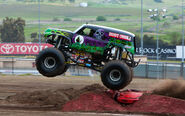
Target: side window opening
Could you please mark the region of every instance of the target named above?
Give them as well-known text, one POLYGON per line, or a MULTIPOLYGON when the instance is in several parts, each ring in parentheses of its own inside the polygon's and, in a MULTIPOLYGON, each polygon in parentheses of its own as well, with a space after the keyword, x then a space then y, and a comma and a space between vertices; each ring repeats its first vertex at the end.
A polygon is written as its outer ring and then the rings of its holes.
POLYGON ((92 37, 93 37, 93 36, 96 31, 92 29, 88 28, 86 28, 82 29, 82 30, 78 32, 78 34, 87 36, 92 37))
POLYGON ((83 31, 84 35, 90 36, 89 35, 91 31, 91 29, 87 28, 86 27, 83 31))

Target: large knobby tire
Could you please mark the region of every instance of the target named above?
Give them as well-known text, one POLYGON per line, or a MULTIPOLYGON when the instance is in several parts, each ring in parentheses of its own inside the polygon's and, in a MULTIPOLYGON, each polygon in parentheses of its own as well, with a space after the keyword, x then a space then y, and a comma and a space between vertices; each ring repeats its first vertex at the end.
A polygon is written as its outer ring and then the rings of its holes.
MULTIPOLYGON (((65 63, 66 61, 64 68, 64 69, 59 71, 58 75, 62 75, 63 74, 68 70, 70 66, 67 62, 70 62, 69 58, 65 57, 65 63)), ((64 51, 63 54, 64 56, 68 56, 67 55, 64 51)))
POLYGON ((101 79, 104 85, 108 88, 114 90, 119 90, 123 88, 129 84, 132 79, 132 72, 128 66, 122 61, 118 60, 115 60, 108 62, 103 68, 101 72, 101 79))
POLYGON ((36 66, 38 71, 43 75, 49 77, 53 77, 58 75, 59 73, 60 72, 64 70, 65 66, 65 58, 62 52, 55 48, 47 48, 43 50, 42 50, 36 58, 36 66))
POLYGON ((62 75, 63 74, 69 69, 69 65, 65 65, 64 69, 59 71, 58 75, 62 75))
POLYGON ((131 83, 130 82, 132 81, 134 75, 133 70, 133 68, 129 67, 130 71, 130 75, 131 75, 128 81, 127 85, 131 83))

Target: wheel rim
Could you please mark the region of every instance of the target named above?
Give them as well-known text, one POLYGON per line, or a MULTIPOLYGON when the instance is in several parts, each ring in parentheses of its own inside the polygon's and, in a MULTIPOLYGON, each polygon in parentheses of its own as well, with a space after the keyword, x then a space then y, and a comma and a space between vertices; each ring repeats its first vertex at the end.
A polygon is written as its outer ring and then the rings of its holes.
POLYGON ((110 75, 110 79, 115 82, 115 81, 119 81, 121 78, 121 72, 119 70, 115 69, 111 71, 109 75, 110 75))
POLYGON ((56 62, 55 58, 51 57, 46 57, 44 61, 44 64, 46 68, 50 68, 50 69, 54 67, 55 67, 56 63, 56 62))

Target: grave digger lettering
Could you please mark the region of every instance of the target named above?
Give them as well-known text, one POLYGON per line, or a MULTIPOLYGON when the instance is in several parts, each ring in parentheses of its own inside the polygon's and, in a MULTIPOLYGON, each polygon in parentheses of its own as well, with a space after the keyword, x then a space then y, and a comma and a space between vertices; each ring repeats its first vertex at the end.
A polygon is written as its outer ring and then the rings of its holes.
POLYGON ((109 32, 109 37, 118 38, 122 40, 131 41, 131 37, 130 37, 126 35, 120 34, 109 32))

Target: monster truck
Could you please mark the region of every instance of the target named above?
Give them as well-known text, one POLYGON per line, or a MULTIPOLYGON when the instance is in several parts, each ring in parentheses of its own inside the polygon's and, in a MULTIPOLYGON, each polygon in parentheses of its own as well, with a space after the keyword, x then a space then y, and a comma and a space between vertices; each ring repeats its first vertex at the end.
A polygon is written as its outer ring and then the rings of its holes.
POLYGON ((134 61, 134 55, 136 46, 135 43, 135 35, 129 32, 121 30, 108 27, 90 24, 84 24, 73 32, 67 30, 59 29, 49 28, 45 31, 44 35, 46 42, 53 45, 53 48, 47 48, 41 51, 36 58, 36 66, 38 71, 43 75, 47 77, 54 77, 61 74, 65 73, 70 66, 76 65, 89 68, 101 72, 101 79, 104 85, 108 88, 114 90, 118 90, 123 88, 130 83, 132 79, 133 73, 132 69, 137 66, 139 62, 134 61))

